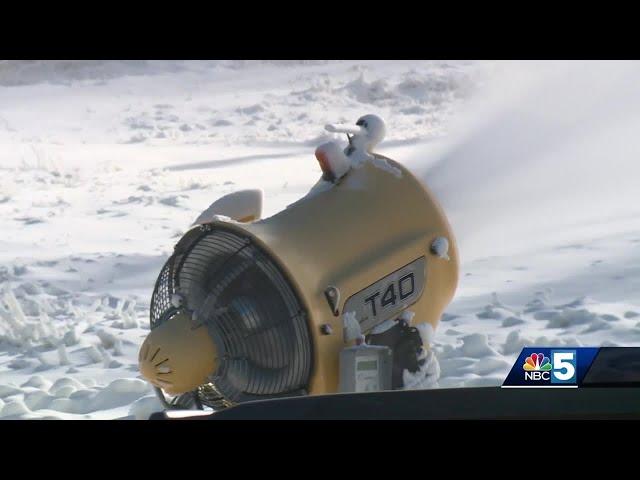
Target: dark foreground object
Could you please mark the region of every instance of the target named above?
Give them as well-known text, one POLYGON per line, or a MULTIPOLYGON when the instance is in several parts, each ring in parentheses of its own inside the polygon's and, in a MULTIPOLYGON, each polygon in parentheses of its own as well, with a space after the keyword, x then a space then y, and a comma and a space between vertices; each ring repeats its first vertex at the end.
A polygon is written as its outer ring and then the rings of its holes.
MULTIPOLYGON (((640 419, 640 388, 508 389, 496 387, 407 391, 393 391, 370 393, 340 394, 289 398, 248 402, 208 415, 184 418, 206 420, 413 420, 542 419, 640 419)), ((163 411, 152 415, 149 419, 168 419, 163 411)))

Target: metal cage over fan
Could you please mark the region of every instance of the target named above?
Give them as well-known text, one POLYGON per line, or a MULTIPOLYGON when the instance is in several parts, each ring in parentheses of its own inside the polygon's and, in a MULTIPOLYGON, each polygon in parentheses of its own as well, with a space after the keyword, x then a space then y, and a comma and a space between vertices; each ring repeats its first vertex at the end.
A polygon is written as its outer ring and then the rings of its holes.
POLYGON ((150 314, 151 330, 156 328, 179 313, 189 313, 193 325, 205 325, 217 351, 217 368, 208 376, 209 383, 199 387, 196 392, 199 401, 214 408, 255 399, 307 393, 312 364, 312 343, 306 312, 296 293, 275 261, 248 237, 221 226, 202 225, 189 231, 176 246, 175 251, 161 270, 152 296, 150 314))

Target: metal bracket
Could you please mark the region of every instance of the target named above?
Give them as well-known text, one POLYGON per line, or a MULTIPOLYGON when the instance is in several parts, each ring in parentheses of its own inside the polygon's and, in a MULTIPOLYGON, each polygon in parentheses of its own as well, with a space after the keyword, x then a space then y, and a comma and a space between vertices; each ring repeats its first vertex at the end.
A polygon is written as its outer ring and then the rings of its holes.
POLYGON ((448 254, 449 247, 449 243, 446 237, 440 236, 434 239, 430 246, 430 252, 440 258, 448 261, 450 258, 448 254))
POLYGON ((328 303, 334 316, 338 317, 339 313, 340 292, 338 288, 334 286, 329 286, 325 289, 324 293, 328 303))

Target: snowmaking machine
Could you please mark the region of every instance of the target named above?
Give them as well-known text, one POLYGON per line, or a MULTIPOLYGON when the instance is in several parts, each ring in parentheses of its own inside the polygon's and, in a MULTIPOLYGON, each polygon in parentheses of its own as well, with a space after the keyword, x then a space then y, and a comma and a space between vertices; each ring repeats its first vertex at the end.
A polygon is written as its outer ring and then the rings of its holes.
POLYGON ((140 372, 154 386, 165 406, 185 409, 209 406, 215 410, 255 400, 349 392, 382 391, 405 389, 407 374, 420 373, 429 345, 424 332, 434 329, 455 291, 458 279, 458 255, 455 239, 444 212, 428 189, 402 164, 371 151, 386 133, 383 121, 372 114, 360 118, 354 127, 327 125, 329 131, 346 133, 350 143, 344 150, 331 141, 315 150, 323 176, 307 195, 269 218, 261 219, 262 199, 259 189, 233 193, 213 203, 179 241, 160 272, 152 296, 150 312, 151 331, 141 347, 139 355, 140 372))

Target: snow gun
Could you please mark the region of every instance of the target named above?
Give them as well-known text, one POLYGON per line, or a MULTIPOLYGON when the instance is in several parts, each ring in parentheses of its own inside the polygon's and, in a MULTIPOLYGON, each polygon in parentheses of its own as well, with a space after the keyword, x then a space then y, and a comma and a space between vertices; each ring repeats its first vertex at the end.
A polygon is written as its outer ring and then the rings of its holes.
POLYGON ((429 339, 457 287, 459 267, 455 238, 443 210, 428 189, 401 164, 372 151, 385 135, 385 123, 376 115, 365 115, 353 126, 329 125, 327 131, 346 133, 349 143, 343 150, 335 141, 319 146, 315 153, 323 176, 307 195, 269 218, 261 219, 262 191, 249 189, 229 194, 214 202, 179 240, 157 278, 150 305, 150 332, 139 350, 140 373, 153 385, 166 408, 190 409, 208 407, 217 410, 255 400, 348 392, 372 392, 407 389, 419 376, 428 380, 429 339))

